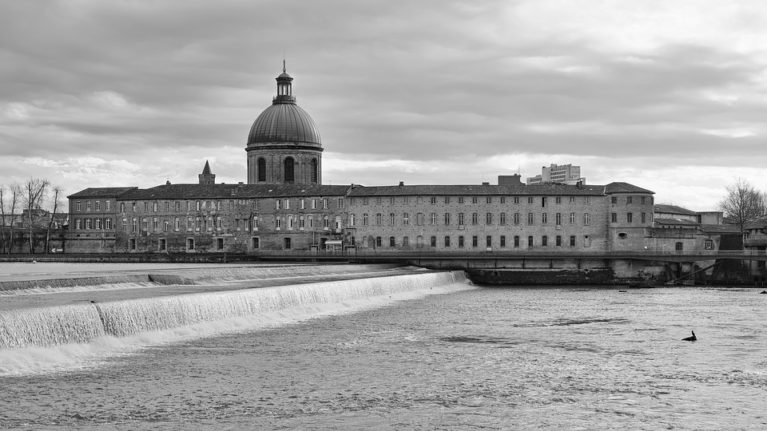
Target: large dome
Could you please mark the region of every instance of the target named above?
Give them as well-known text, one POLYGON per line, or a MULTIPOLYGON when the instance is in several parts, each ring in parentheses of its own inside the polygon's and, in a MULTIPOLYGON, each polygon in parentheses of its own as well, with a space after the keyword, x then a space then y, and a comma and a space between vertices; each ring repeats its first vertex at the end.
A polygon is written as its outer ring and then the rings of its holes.
POLYGON ((251 127, 247 144, 288 143, 307 144, 321 146, 321 140, 319 132, 313 120, 308 113, 293 102, 277 100, 260 114, 251 127))

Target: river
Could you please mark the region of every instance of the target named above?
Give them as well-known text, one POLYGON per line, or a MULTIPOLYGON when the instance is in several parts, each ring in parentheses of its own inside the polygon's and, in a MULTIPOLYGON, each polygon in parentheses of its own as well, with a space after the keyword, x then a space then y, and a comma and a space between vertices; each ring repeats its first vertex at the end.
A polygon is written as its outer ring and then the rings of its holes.
MULTIPOLYGON (((369 301, 357 307, 354 300, 344 299, 334 306, 293 306, 274 311, 266 324, 205 333, 175 329, 176 339, 138 334, 130 339, 139 346, 86 362, 51 370, 36 365, 55 348, 26 349, 23 357, 1 356, 5 361, 27 361, 27 367, 6 366, 0 380, 0 427, 28 429, 277 429, 484 430, 507 429, 649 429, 704 430, 767 429, 767 338, 762 330, 767 317, 767 296, 754 289, 680 288, 633 289, 575 288, 489 288, 452 284, 448 287, 422 286, 423 294, 369 301), (680 341, 693 330, 698 337, 696 342, 680 341)), ((111 337, 102 337, 80 348, 97 350, 102 344, 121 344, 111 337)))

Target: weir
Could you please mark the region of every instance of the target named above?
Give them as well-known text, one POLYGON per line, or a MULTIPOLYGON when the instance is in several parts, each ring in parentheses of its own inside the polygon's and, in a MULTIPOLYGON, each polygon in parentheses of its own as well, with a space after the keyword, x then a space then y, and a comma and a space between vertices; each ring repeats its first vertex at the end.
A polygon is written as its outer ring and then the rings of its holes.
POLYGON ((4 311, 0 315, 0 349, 10 349, 37 346, 52 346, 73 343, 87 343, 97 338, 106 336, 123 337, 233 318, 255 316, 264 313, 289 309, 293 307, 327 304, 343 304, 347 302, 420 291, 424 296, 435 287, 468 283, 462 271, 450 272, 433 272, 384 277, 322 282, 298 285, 217 292, 196 293, 116 301, 92 302, 4 311))

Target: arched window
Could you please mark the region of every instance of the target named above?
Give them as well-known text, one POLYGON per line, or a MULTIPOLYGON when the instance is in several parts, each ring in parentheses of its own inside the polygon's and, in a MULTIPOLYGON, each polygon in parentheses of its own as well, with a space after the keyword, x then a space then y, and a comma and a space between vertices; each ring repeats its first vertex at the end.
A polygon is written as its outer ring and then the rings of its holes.
POLYGON ((316 183, 318 182, 318 160, 315 158, 311 160, 311 182, 316 183))
POLYGON ((287 157, 284 162, 284 182, 294 182, 294 165, 295 163, 293 157, 287 157))
POLYGON ((257 164, 257 181, 262 182, 266 181, 266 160, 262 157, 258 159, 257 164))

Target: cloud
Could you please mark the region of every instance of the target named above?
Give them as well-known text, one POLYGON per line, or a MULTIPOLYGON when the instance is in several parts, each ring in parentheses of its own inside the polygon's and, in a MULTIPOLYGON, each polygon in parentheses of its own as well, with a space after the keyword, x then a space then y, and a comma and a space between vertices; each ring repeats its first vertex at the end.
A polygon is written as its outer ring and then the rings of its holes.
POLYGON ((760 2, 662 1, 637 2, 542 0, 467 2, 430 0, 402 6, 392 2, 221 1, 113 2, 82 0, 71 2, 14 2, 4 5, 0 20, 0 149, 4 170, 0 185, 33 174, 65 183, 67 190, 100 185, 151 186, 165 182, 193 182, 207 158, 220 181, 235 182, 245 180, 245 140, 252 122, 271 101, 284 54, 299 104, 313 116, 323 135, 325 179, 337 183, 393 184, 398 181, 436 183, 494 181, 497 174, 520 171, 524 177, 538 174, 542 165, 569 163, 582 165, 585 176, 599 182, 626 181, 670 194, 668 200, 685 201, 690 193, 706 197, 704 205, 713 206, 723 184, 746 172, 754 177, 767 160, 763 147, 767 59, 765 55, 767 12, 760 2))

